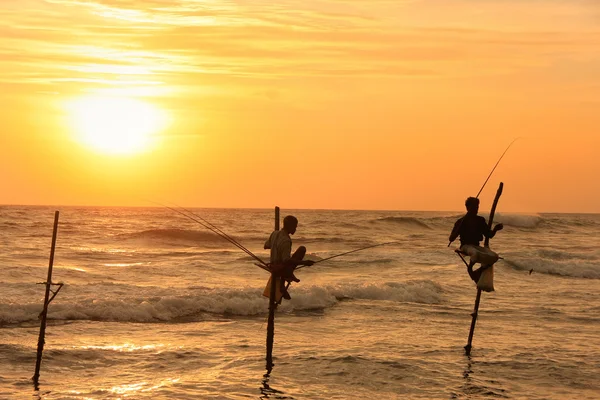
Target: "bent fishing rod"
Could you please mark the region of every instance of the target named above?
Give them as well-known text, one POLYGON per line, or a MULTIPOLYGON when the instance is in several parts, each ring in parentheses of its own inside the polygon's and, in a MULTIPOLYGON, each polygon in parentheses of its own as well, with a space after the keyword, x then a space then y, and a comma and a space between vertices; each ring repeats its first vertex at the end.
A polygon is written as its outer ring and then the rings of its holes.
MULTIPOLYGON (((487 177, 475 198, 478 198, 488 182, 490 178, 501 161, 507 152, 514 143, 516 141, 520 138, 518 137, 517 137, 509 144, 496 163, 487 177)), ((447 247, 449 247, 453 243, 450 241, 447 247)), ((459 225, 459 230, 462 223, 465 219, 461 220, 461 225, 459 225)))
POLYGON ((153 203, 159 205, 177 213, 197 223, 216 234, 218 236, 228 241, 258 262, 256 265, 265 270, 270 271, 268 264, 249 250, 236 240, 227 234, 219 228, 205 219, 189 210, 183 207, 175 205, 176 208, 158 202, 150 201, 153 203))

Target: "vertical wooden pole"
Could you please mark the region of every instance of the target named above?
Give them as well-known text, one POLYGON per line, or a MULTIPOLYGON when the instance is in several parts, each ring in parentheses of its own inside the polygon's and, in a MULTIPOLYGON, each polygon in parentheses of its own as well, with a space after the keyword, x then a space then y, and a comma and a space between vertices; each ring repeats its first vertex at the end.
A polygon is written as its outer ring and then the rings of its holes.
MULTIPOLYGON (((493 221, 497 204, 502 193, 503 189, 503 182, 500 182, 492 207, 490 211, 490 214, 488 222, 488 228, 492 230, 493 221)), ((489 247, 489 241, 490 239, 486 237, 484 243, 484 247, 489 247)))
MULTIPOLYGON (((274 318, 277 305, 276 297, 277 279, 279 279, 273 271, 271 274, 271 282, 269 302, 269 311, 267 333, 266 365, 266 368, 269 374, 273 366, 272 355, 274 339, 274 318)), ((275 207, 275 215, 274 228, 276 231, 280 229, 280 211, 279 207, 275 207)))
POLYGON ((478 310, 480 302, 481 294, 482 290, 478 288, 475 303, 474 310, 472 314, 471 313, 472 319, 469 335, 468 337, 468 341, 467 345, 464 346, 465 350, 467 356, 470 356, 470 354, 472 346, 472 341, 477 318, 478 310))
MULTIPOLYGON (((471 353, 472 343, 473 336, 478 314, 478 310, 482 291, 478 287, 475 303, 474 310, 472 314, 472 320, 467 345, 464 346, 467 357, 471 353)), ((503 190, 503 183, 501 182, 497 191, 490 213, 488 224, 489 229, 492 229, 492 226, 496 207, 503 190)), ((486 237, 484 243, 484 247, 489 247, 489 242, 490 238, 486 237)))
POLYGON ((49 299, 52 282, 52 272, 58 226, 59 215, 59 211, 55 211, 54 225, 48 271, 47 279, 45 283, 46 287, 44 303, 42 313, 40 314, 41 322, 40 330, 37 349, 37 358, 35 372, 32 378, 36 386, 38 385, 42 358, 42 355, 45 342, 45 334, 49 299))

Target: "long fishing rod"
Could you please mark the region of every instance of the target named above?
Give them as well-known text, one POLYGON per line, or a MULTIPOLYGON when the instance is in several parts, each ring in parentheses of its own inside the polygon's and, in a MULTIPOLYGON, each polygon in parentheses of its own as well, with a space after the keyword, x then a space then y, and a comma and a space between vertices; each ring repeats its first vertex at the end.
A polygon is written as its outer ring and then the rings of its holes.
MULTIPOLYGON (((490 178, 501 161, 509 149, 514 143, 516 141, 520 138, 518 137, 517 137, 509 144, 496 163, 483 184, 476 197, 477 199, 485 187, 490 178)), ((447 247, 449 247, 453 243, 450 241, 447 247)), ((461 224, 459 226, 459 230, 462 225, 463 220, 461 220, 461 224)))
POLYGON ((186 212, 189 215, 199 219, 208 225, 212 228, 213 232, 218 233, 215 230, 227 240, 235 244, 239 248, 248 254, 254 257, 259 258, 253 254, 253 253, 240 243, 232 237, 210 222, 190 210, 178 205, 171 203, 175 207, 186 212))
POLYGON ((159 205, 177 213, 193 221, 198 223, 207 229, 218 235, 220 237, 226 240, 247 254, 260 263, 261 264, 255 264, 264 269, 269 271, 268 264, 261 259, 234 239, 218 228, 209 222, 205 220, 201 217, 182 207, 177 206, 187 212, 179 210, 181 209, 174 208, 164 204, 153 201, 150 202, 159 205))
POLYGON ((481 193, 486 185, 488 181, 504 156, 515 141, 519 139, 519 137, 517 137, 511 142, 502 154, 494 166, 484 183, 478 193, 476 197, 477 199, 481 193))
MULTIPOLYGON (((312 265, 329 260, 342 256, 367 249, 391 244, 396 244, 400 242, 385 242, 387 243, 382 243, 368 246, 338 254, 319 260, 315 261, 312 265)), ((308 265, 301 265, 296 268, 296 270, 300 269, 307 266, 308 265)))

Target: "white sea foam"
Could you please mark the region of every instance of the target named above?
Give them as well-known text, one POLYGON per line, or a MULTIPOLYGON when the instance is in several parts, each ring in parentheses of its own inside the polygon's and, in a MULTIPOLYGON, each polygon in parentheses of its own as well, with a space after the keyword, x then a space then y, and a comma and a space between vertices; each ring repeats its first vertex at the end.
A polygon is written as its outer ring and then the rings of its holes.
MULTIPOLYGON (((237 289, 204 289, 186 290, 185 294, 163 295, 159 293, 154 296, 148 295, 149 288, 126 287, 126 285, 103 285, 104 294, 93 297, 83 295, 84 291, 71 288, 75 295, 64 298, 52 304, 48 315, 50 319, 63 320, 88 320, 134 322, 146 322, 169 321, 186 318, 203 320, 206 314, 225 316, 245 316, 264 315, 268 307, 268 299, 262 296, 262 290, 253 288, 237 289), (106 293, 112 288, 112 293, 106 293)), ((388 282, 384 284, 352 284, 329 286, 296 286, 291 289, 292 300, 284 303, 282 309, 289 311, 323 309, 336 305, 340 299, 384 300, 402 302, 437 303, 441 301, 442 288, 432 281, 410 281, 408 282, 388 282)), ((0 323, 16 323, 36 320, 41 308, 39 304, 30 303, 22 304, 0 304, 0 323)))
POLYGON ((543 220, 542 216, 535 214, 510 214, 496 213, 494 219, 494 223, 502 223, 505 225, 520 228, 536 228, 543 220))
POLYGON ((580 260, 576 259, 568 260, 562 260, 526 257, 520 257, 516 259, 508 258, 503 261, 517 270, 523 270, 528 271, 532 270, 537 273, 543 273, 553 275, 574 277, 592 279, 600 279, 600 262, 592 260, 580 260))

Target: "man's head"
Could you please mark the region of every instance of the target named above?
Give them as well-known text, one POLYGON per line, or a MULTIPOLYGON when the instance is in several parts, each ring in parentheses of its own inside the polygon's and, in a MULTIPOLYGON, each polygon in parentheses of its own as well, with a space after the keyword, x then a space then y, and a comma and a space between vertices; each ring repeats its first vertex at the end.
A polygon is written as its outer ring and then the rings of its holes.
POLYGON ((468 213, 476 214, 478 213, 479 205, 479 199, 474 197, 470 197, 466 199, 465 204, 468 213))
POLYGON ((297 226, 298 224, 298 220, 296 217, 289 215, 290 216, 286 216, 283 220, 283 229, 287 231, 289 234, 293 235, 296 231, 297 226))

